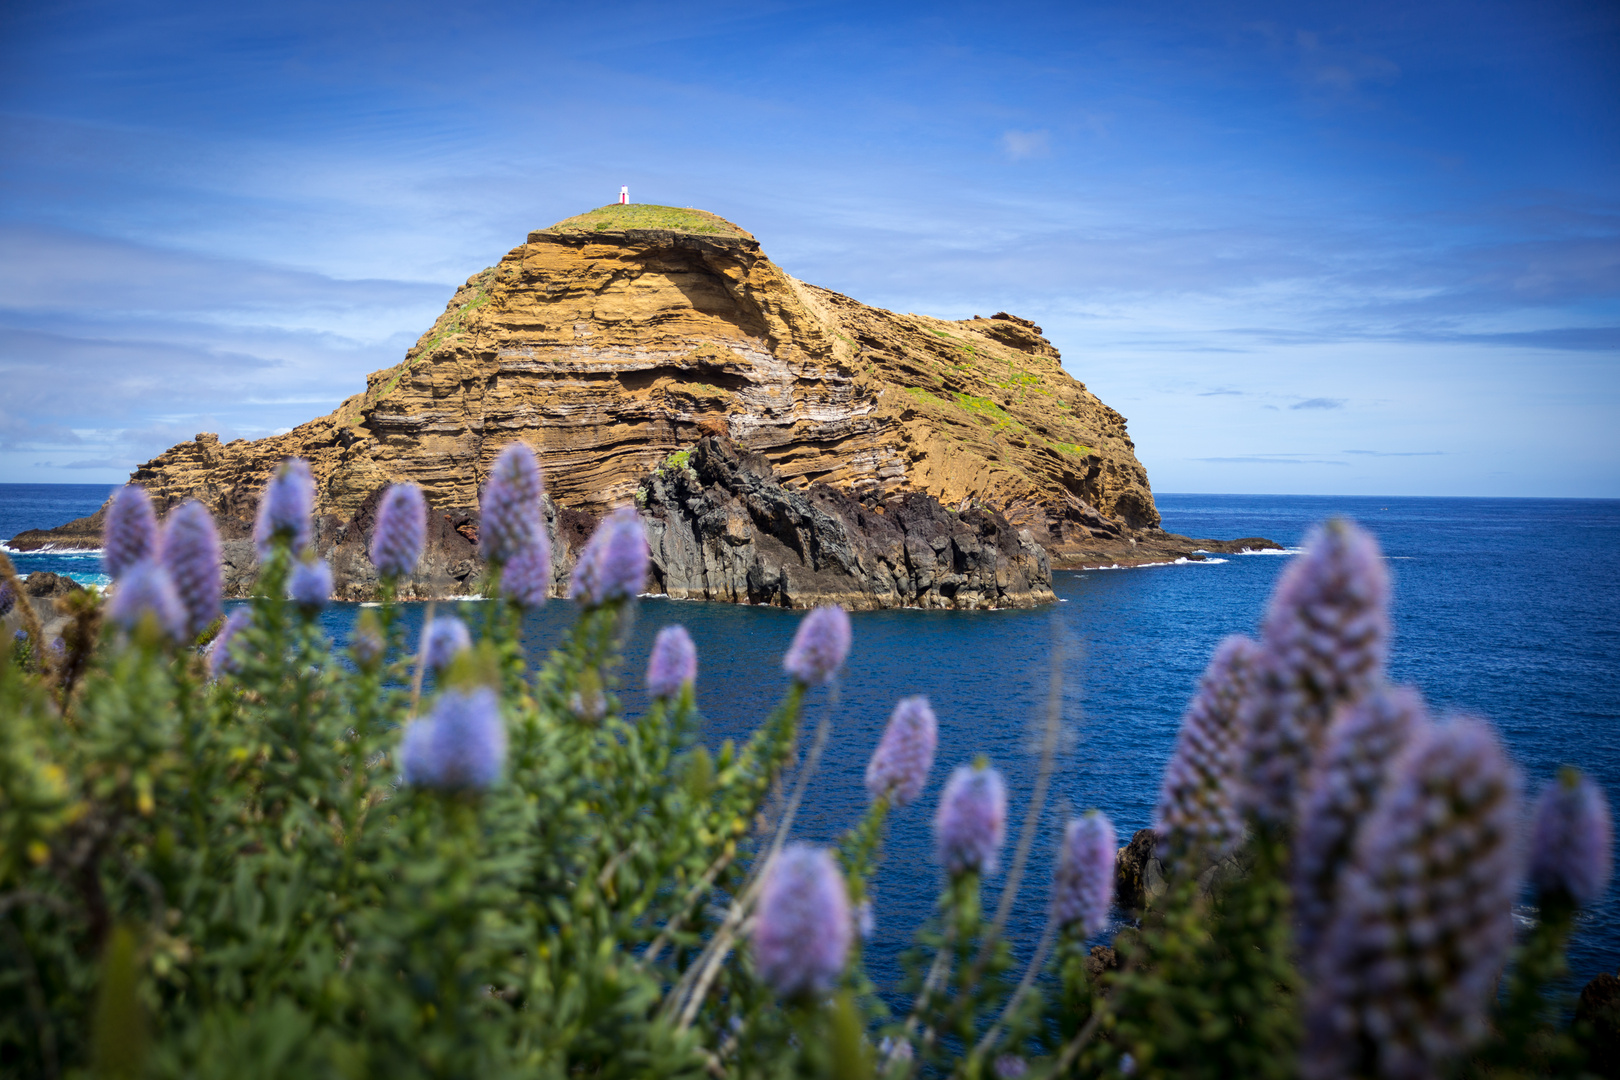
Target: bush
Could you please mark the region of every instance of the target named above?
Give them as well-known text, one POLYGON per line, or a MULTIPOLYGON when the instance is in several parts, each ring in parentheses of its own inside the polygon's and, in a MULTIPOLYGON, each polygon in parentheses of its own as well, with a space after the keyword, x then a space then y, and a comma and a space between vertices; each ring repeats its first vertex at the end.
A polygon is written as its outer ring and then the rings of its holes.
MULTIPOLYGON (((936 820, 945 887, 911 954, 906 1015, 890 1016, 862 971, 860 929, 889 811, 913 799, 933 761, 936 722, 924 699, 902 700, 867 773, 872 806, 834 852, 789 843, 796 808, 828 733, 800 736, 803 691, 835 676, 850 645, 848 617, 831 608, 807 616, 787 658, 785 695, 744 746, 701 744, 690 639, 670 631, 653 654, 651 711, 630 721, 615 698, 619 641, 646 570, 646 544, 632 515, 616 515, 586 550, 573 580, 581 616, 563 645, 537 666, 518 647, 524 589, 501 593, 499 559, 477 640, 438 631, 413 648, 389 603, 363 613, 349 649, 338 651, 317 626, 318 596, 285 597, 305 552, 299 472, 289 468, 260 525, 265 559, 255 598, 203 649, 114 589, 106 631, 56 652, 33 646, 0 665, 0 1062, 8 1075, 474 1077, 531 1076, 1421 1076, 1461 1067, 1483 1076, 1580 1070, 1554 994, 1573 911, 1601 895, 1609 876, 1607 803, 1573 772, 1543 795, 1530 864, 1518 831, 1519 778, 1483 723, 1430 721, 1417 695, 1384 686, 1387 588, 1375 543, 1351 525, 1331 523, 1285 573, 1258 639, 1222 646, 1188 712, 1159 806, 1162 891, 1115 944, 1113 970, 1085 947, 1113 889, 1112 825, 1095 815, 1069 825, 1054 874, 1052 918, 1029 966, 1017 971, 1003 929, 1032 844, 1033 812, 1013 848, 1000 910, 982 910, 979 879, 1005 857, 1006 803, 999 774, 983 760, 951 777, 936 820), (1510 907, 1528 870, 1544 920, 1513 953, 1510 907)), ((492 482, 485 513, 521 553, 544 540, 537 479, 514 458, 510 491, 492 482)), ((1049 781, 1059 717, 1049 716, 1036 808, 1049 781)), ((140 565, 141 596, 166 597, 161 565, 140 565)), ((397 567, 415 565, 418 541, 380 545, 397 567)))

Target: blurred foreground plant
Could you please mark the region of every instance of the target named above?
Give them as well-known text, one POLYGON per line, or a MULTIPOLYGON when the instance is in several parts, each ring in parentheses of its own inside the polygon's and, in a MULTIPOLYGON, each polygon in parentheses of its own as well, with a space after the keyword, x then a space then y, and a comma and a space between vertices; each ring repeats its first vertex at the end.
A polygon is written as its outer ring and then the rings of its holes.
POLYGON ((954 768, 933 819, 943 886, 934 917, 917 931, 904 998, 878 996, 861 962, 886 821, 923 795, 937 748, 937 719, 925 698, 901 699, 865 773, 872 804, 834 851, 791 842, 794 817, 830 733, 829 716, 801 739, 805 691, 835 679, 852 646, 850 618, 836 607, 809 613, 784 659, 785 696, 744 745, 701 743, 695 643, 678 625, 660 632, 646 674, 650 709, 632 720, 619 707, 618 653, 648 568, 647 542, 633 511, 611 514, 581 555, 568 590, 581 612, 570 635, 538 666, 519 647, 522 613, 547 601, 553 574, 534 455, 516 443, 502 451, 487 484, 480 537, 492 584, 476 627, 438 617, 407 642, 391 597, 420 559, 428 505, 410 485, 386 493, 370 545, 385 603, 361 612, 346 653, 336 652, 316 621, 331 589, 330 569, 310 551, 313 480, 304 462, 286 462, 267 486, 255 532, 262 561, 255 597, 220 623, 219 543, 205 510, 188 502, 160 525, 139 488, 122 490, 109 510, 106 563, 115 580, 99 640, 89 611, 68 660, 52 661, 35 625, 0 670, 0 1069, 9 1075, 457 1077, 548 1076, 1436 1076, 1461 1066, 1481 1075, 1578 1074, 1584 1063, 1555 996, 1573 914, 1607 889, 1611 838, 1607 802, 1587 778, 1566 771, 1540 799, 1528 867, 1542 919, 1515 948, 1510 911, 1527 869, 1517 774, 1492 731, 1479 720, 1432 721, 1416 691, 1385 685, 1388 585, 1375 541, 1350 524, 1330 522, 1284 574, 1258 638, 1222 642, 1192 703, 1163 781, 1154 898, 1108 949, 1088 947, 1108 927, 1115 880, 1114 825, 1096 811, 1068 821, 1058 841, 1046 930, 1021 971, 1005 931, 1040 821, 1061 725, 1057 667, 1034 790, 1009 860, 1003 776, 984 759, 954 768), (1000 902, 987 912, 980 889, 1007 862, 1000 902))

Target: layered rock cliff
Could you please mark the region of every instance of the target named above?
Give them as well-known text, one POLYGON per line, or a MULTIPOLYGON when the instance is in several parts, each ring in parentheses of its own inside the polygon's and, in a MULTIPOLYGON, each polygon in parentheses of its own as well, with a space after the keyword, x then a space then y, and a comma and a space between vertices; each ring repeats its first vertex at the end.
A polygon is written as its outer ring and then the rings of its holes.
MULTIPOLYGON (((290 454, 310 460, 331 546, 353 543, 383 485, 409 479, 426 489, 442 539, 425 594, 467 582, 480 488, 499 449, 520 438, 537 452, 557 511, 586 521, 635 496, 645 480, 707 435, 723 436, 785 489, 812 500, 887 506, 898 496, 916 495, 957 514, 985 514, 1003 538, 1023 531, 1057 560, 1136 555, 1132 541, 1165 541, 1146 476, 1121 417, 1062 369, 1057 351, 1032 323, 1006 314, 953 321, 877 309, 790 277, 766 257, 752 235, 712 214, 671 208, 610 206, 535 232, 494 266, 469 279, 399 364, 369 376, 366 387, 329 414, 273 438, 224 444, 208 433, 173 447, 132 474, 162 509, 196 496, 225 520, 227 535, 244 535, 269 471, 290 454)), ((14 546, 94 542, 100 522, 87 519, 48 533, 16 537, 14 546)), ((938 585, 890 575, 899 604, 941 597, 938 585)), ((964 592, 991 604, 995 594, 982 580, 964 592)), ((671 570, 673 588, 696 589, 683 570, 671 570)), ((712 593, 742 599, 732 578, 712 593)), ((787 586, 756 591, 783 602, 787 586)))

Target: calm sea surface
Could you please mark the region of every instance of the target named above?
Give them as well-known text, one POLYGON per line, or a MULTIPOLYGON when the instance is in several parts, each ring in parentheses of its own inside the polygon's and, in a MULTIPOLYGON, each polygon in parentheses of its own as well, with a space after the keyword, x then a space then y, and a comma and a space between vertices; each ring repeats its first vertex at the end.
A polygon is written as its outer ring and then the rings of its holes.
MULTIPOLYGON (((1029 873, 1014 910, 1013 937, 1026 952, 1040 935, 1054 839, 1066 814, 1095 806, 1110 814, 1123 839, 1149 823, 1159 775, 1170 752, 1182 710, 1214 644, 1225 634, 1254 630, 1285 556, 1251 554, 1206 563, 1057 574, 1058 604, 1040 610, 969 613, 905 611, 855 614, 855 648, 838 692, 816 691, 809 721, 830 713, 835 732, 795 827, 800 839, 832 842, 864 808, 864 765, 896 698, 929 694, 941 719, 940 758, 920 802, 894 815, 876 888, 878 925, 868 955, 880 986, 897 978, 896 956, 932 905, 940 882, 931 857, 929 820, 947 770, 982 753, 1005 772, 1010 787, 1012 832, 1023 819, 1034 772, 1033 737, 1042 718, 1054 652, 1064 668, 1064 719, 1072 736, 1062 755, 1029 873)), ((1265 536, 1294 548, 1311 524, 1331 515, 1351 516, 1378 535, 1395 579, 1393 679, 1419 686, 1437 710, 1479 713, 1496 723, 1534 792, 1564 761, 1578 764, 1616 794, 1620 786, 1620 501, 1160 495, 1165 528, 1197 536, 1265 536)), ((710 743, 745 737, 782 689, 779 661, 798 619, 781 610, 649 599, 641 603, 623 670, 623 700, 633 712, 645 707, 640 675, 652 637, 667 622, 686 623, 700 649, 699 697, 710 743)), ((0 538, 92 512, 108 494, 102 486, 0 485, 0 538)), ((1583 918, 1571 958, 1579 981, 1620 965, 1620 907, 1614 892, 1583 918)), ((557 642, 571 619, 570 605, 557 602, 531 619, 527 635, 534 657, 557 642)), ((15 555, 20 570, 51 569, 90 581, 100 571, 95 556, 15 555)), ((334 637, 344 637, 357 608, 338 604, 324 616, 334 637)), ((481 604, 448 605, 477 626, 481 604)))

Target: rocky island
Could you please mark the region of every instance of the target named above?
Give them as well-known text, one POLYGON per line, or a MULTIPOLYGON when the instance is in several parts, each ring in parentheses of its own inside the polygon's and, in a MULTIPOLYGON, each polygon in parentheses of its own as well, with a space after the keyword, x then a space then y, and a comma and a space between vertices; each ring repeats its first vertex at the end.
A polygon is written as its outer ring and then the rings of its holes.
MULTIPOLYGON (((206 432, 161 454, 133 472, 160 511, 197 497, 218 516, 226 542, 227 590, 240 596, 255 576, 250 523, 271 468, 292 454, 308 459, 318 484, 318 551, 331 560, 339 599, 370 599, 377 580, 364 554, 383 489, 397 480, 421 484, 432 508, 428 553, 403 595, 423 598, 465 594, 477 587, 478 494, 499 449, 518 438, 535 449, 546 478, 559 590, 585 537, 606 510, 634 500, 649 527, 656 588, 673 596, 801 607, 833 601, 855 608, 1028 606, 1052 600, 1051 568, 1140 563, 1275 545, 1257 538, 1220 542, 1165 533, 1123 417, 1067 373, 1039 326, 1006 313, 955 321, 885 311, 794 279, 766 257, 753 235, 715 215, 692 209, 613 204, 532 233, 497 264, 470 278, 407 354, 330 413, 275 437, 226 443, 206 432)), ((14 550, 99 545, 104 509, 89 518, 11 538, 14 550)))

